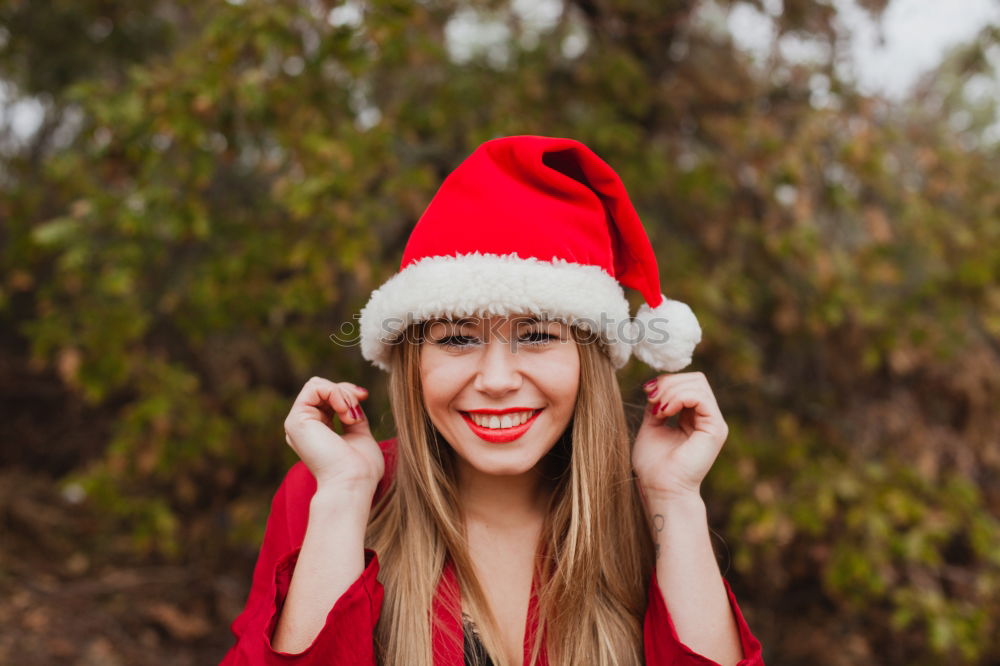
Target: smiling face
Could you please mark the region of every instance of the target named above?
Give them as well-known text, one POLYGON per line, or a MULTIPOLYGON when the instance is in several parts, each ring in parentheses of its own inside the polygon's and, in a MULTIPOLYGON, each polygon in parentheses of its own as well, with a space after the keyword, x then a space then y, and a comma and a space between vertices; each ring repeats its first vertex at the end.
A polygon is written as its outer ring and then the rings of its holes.
POLYGON ((580 365, 579 350, 568 325, 554 321, 544 322, 527 316, 475 318, 452 321, 436 320, 425 327, 419 365, 424 404, 432 423, 457 453, 460 467, 467 466, 482 474, 497 475, 518 475, 531 472, 564 432, 572 417, 579 387, 580 365))

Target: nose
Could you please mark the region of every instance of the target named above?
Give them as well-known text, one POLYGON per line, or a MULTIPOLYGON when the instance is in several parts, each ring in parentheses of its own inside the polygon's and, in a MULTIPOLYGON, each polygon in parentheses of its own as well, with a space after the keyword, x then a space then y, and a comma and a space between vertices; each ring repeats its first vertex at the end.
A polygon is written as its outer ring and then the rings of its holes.
POLYGON ((519 356, 503 336, 495 336, 484 345, 474 383, 474 389, 488 394, 499 395, 518 389, 523 381, 519 365, 519 356))

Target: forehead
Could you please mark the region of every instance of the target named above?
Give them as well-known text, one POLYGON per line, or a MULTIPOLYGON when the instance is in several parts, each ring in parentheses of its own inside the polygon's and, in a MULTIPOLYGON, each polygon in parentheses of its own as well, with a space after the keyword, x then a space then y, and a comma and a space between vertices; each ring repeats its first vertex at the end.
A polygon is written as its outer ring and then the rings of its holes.
POLYGON ((530 313, 518 313, 520 314, 504 315, 480 316, 475 315, 469 316, 451 316, 437 317, 427 321, 427 325, 438 324, 446 324, 454 326, 488 326, 495 327, 507 324, 522 325, 526 324, 554 322, 559 320, 547 316, 530 313))

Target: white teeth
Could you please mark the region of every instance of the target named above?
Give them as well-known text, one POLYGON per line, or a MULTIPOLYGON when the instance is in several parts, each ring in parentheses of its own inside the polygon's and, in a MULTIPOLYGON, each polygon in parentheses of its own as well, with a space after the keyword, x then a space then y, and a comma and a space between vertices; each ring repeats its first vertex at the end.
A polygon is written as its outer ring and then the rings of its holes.
POLYGON ((471 418, 478 426, 492 429, 511 428, 522 424, 531 418, 533 411, 525 411, 513 413, 505 414, 501 417, 493 415, 487 415, 472 413, 468 414, 471 418))

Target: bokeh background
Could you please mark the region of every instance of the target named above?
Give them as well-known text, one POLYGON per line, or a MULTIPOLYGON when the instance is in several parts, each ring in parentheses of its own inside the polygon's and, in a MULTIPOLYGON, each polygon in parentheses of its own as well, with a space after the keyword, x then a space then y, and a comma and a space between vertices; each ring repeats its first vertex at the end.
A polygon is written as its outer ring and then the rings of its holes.
MULTIPOLYGON (((720 559, 771 665, 1000 664, 1000 83, 1000 26, 989 19, 937 52, 929 35, 882 73, 883 89, 866 83, 851 26, 867 25, 876 37, 896 4, 878 0, 537 0, 200 1, 6 0, 0 4, 0 262, 0 664, 216 664, 232 641, 227 628, 244 603, 271 496, 294 457, 284 442, 282 421, 300 387, 313 374, 366 385, 377 436, 390 437, 384 378, 349 344, 357 314, 372 290, 396 270, 407 233, 444 177, 481 141, 505 134, 547 134, 580 138, 620 172, 654 242, 667 294, 691 304, 706 332, 690 369, 707 373, 732 432, 705 488, 720 559)), ((633 413, 638 413, 648 369, 635 361, 619 374, 633 413)))

